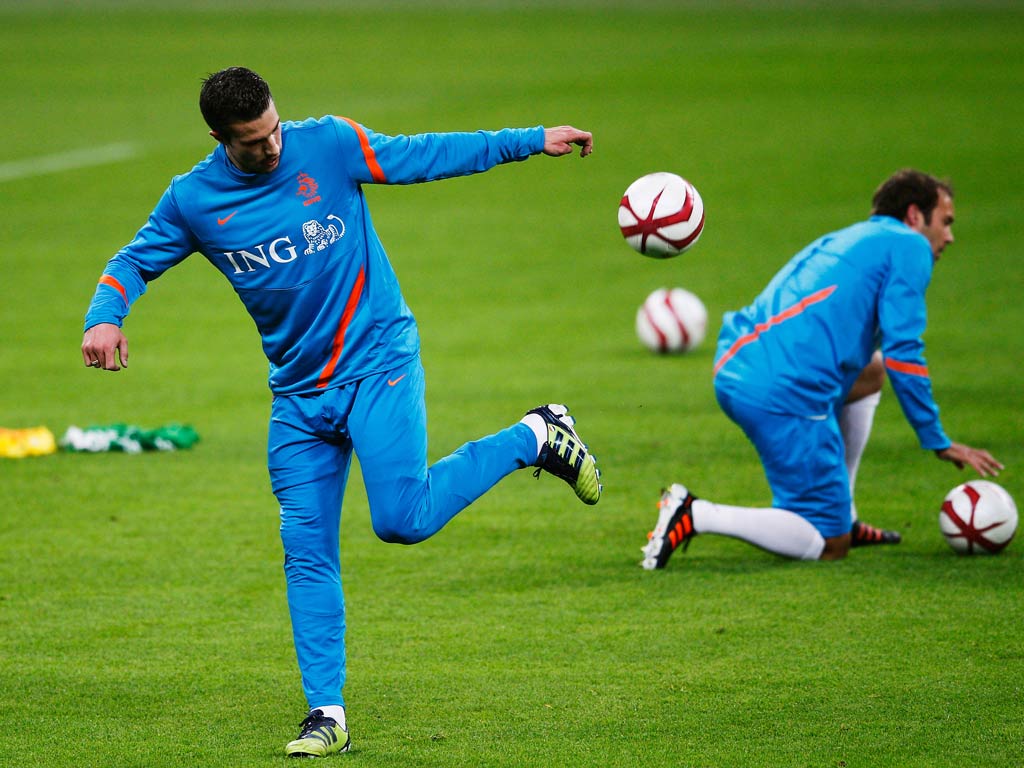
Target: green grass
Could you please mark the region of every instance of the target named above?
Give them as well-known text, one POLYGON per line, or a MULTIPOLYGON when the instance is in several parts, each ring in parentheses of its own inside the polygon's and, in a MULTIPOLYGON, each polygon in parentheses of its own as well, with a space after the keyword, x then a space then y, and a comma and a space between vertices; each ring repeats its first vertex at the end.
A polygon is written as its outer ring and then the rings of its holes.
POLYGON ((930 291, 929 363, 946 427, 954 439, 989 448, 1008 465, 999 482, 1023 501, 1022 310, 1024 10, 1018 4, 770 4, 539 7, 460 3, 443 12, 407 2, 383 10, 187 5, 173 12, 115 3, 0 5, 0 110, 7 115, 0 164, 129 141, 140 153, 131 161, 1 181, 0 427, 191 422, 204 438, 194 450, 172 455, 64 455, 0 463, 0 766, 275 766, 304 712, 285 603, 277 514, 263 463, 269 395, 257 334, 227 284, 198 256, 155 282, 127 322, 132 369, 114 376, 84 369, 78 352, 82 316, 104 262, 143 222, 172 174, 184 172, 212 146, 196 108, 199 78, 227 64, 247 63, 270 79, 282 117, 342 113, 387 134, 571 122, 596 133, 592 158, 535 159, 481 176, 416 187, 368 190, 376 223, 422 328, 433 459, 551 399, 569 402, 603 469, 607 492, 598 507, 584 507, 555 479, 513 475, 429 541, 407 549, 375 540, 357 471, 346 498, 341 543, 349 618, 349 711, 355 747, 340 763, 367 766, 1009 766, 1024 763, 1021 542, 994 558, 955 558, 938 535, 937 508, 947 490, 967 477, 920 450, 888 391, 858 481, 858 506, 867 520, 904 531, 905 543, 827 565, 786 562, 729 539, 702 537, 660 574, 637 567, 660 486, 680 479, 714 500, 763 505, 769 496, 755 453, 714 404, 709 374, 720 313, 744 304, 790 254, 820 233, 865 216, 874 185, 905 164, 952 177, 957 189, 957 240, 937 268, 930 291), (627 249, 615 227, 615 206, 630 180, 652 170, 674 170, 697 184, 707 204, 707 231, 694 251, 669 262, 646 260, 627 249), (702 296, 712 317, 709 342, 686 359, 648 356, 633 337, 632 315, 648 291, 679 284, 702 296))

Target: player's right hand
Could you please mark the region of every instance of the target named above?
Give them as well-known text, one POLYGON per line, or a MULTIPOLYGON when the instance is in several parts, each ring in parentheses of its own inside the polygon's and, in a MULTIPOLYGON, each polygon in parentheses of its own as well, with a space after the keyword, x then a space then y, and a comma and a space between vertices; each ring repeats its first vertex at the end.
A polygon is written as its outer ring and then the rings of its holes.
POLYGON ((970 465, 981 477, 997 476, 1005 466, 997 460, 986 450, 974 448, 970 446, 953 442, 948 448, 935 451, 938 458, 952 463, 962 470, 965 465, 970 465))
POLYGON ((81 349, 84 363, 88 367, 97 368, 110 371, 118 371, 121 367, 128 368, 128 342, 120 327, 111 323, 101 323, 87 329, 84 335, 81 349))

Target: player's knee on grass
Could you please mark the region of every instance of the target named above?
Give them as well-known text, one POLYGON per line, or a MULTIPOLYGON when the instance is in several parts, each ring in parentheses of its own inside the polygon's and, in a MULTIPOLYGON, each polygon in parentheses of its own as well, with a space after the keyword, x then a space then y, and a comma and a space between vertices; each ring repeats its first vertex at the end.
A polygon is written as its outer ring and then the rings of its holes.
POLYGON ((823 561, 830 561, 844 559, 847 555, 850 549, 851 537, 849 533, 834 537, 825 538, 825 546, 819 559, 823 561))

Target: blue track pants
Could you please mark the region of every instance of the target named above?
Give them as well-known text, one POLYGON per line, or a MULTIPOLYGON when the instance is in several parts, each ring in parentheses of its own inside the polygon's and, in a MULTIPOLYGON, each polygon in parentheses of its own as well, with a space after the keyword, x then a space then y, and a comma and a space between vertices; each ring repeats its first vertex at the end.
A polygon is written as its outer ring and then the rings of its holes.
POLYGON ((342 692, 345 680, 345 610, 340 570, 339 540, 342 501, 354 450, 360 461, 374 531, 383 541, 410 544, 429 538, 458 513, 507 474, 533 463, 537 453, 536 437, 529 427, 520 423, 466 445, 428 468, 424 375, 418 356, 393 370, 316 395, 274 396, 268 440, 268 463, 273 491, 279 503, 288 600, 296 651, 306 697, 310 708, 344 703, 342 692))

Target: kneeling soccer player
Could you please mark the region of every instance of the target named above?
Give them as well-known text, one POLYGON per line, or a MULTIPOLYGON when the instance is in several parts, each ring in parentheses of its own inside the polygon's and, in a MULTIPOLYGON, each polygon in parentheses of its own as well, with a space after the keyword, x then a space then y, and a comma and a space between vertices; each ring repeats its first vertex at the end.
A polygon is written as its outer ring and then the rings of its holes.
POLYGON ((941 427, 924 358, 925 294, 934 264, 952 241, 953 193, 950 185, 918 170, 903 170, 890 177, 875 191, 871 218, 817 239, 790 260, 747 308, 725 314, 714 363, 715 395, 724 412, 740 427, 758 451, 774 498, 770 508, 736 507, 697 498, 684 485, 674 484, 662 494, 656 524, 644 549, 643 568, 663 569, 674 551, 698 534, 715 533, 740 539, 787 558, 833 560, 845 557, 852 545, 897 543, 900 535, 858 522, 852 501, 853 484, 886 373, 921 446, 961 468, 967 464, 983 476, 995 475, 1003 466, 986 451, 950 441, 941 427))

